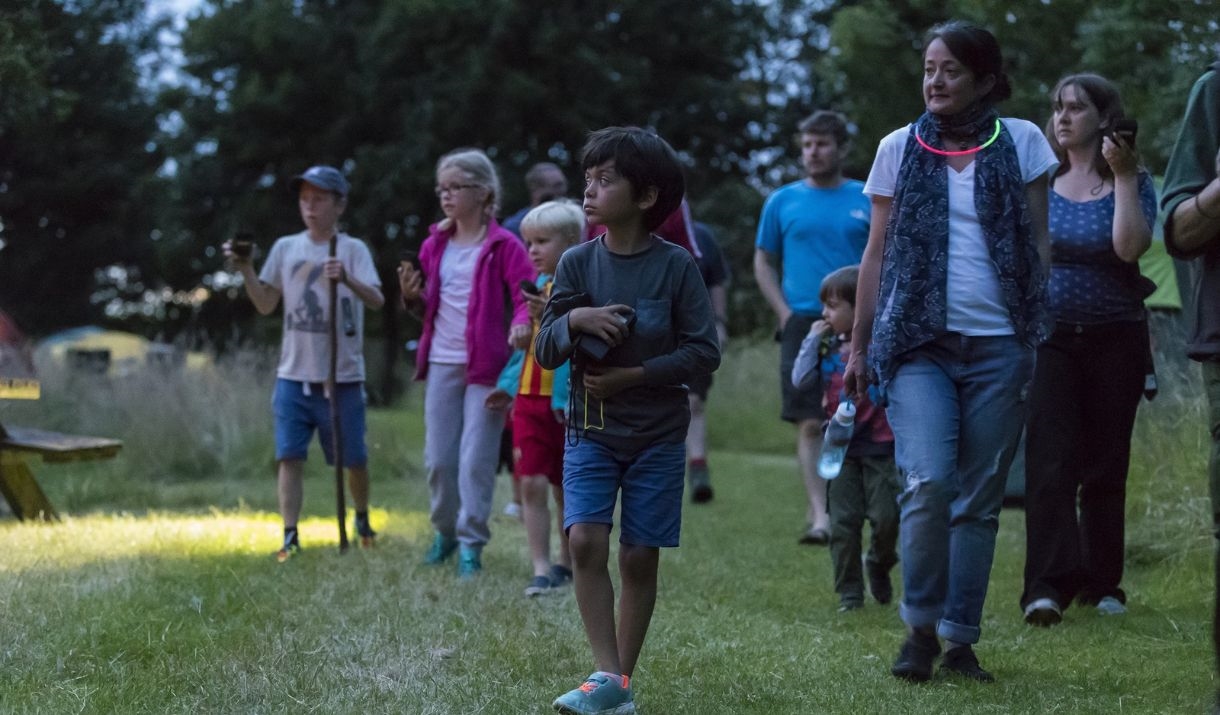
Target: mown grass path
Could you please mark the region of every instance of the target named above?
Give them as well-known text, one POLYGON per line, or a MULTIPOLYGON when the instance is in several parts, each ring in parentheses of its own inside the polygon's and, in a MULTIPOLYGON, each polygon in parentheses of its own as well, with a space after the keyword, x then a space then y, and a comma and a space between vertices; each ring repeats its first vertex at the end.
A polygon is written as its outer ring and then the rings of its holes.
MULTIPOLYGON (((375 522, 384 534, 377 550, 337 555, 333 520, 316 515, 303 524, 304 554, 281 567, 270 558, 280 526, 270 507, 270 480, 246 480, 251 507, 207 513, 161 511, 133 516, 102 513, 71 517, 53 526, 0 522, 0 711, 63 713, 544 713, 553 697, 578 682, 592 667, 571 593, 528 601, 520 595, 527 579, 523 528, 500 515, 479 582, 459 585, 452 570, 417 566, 429 537, 422 482, 381 476, 377 481, 375 522)), ((1128 574, 1131 612, 1122 618, 1102 618, 1085 609, 1069 609, 1061 627, 1035 631, 1023 625, 1016 605, 1023 553, 1021 512, 1005 511, 979 655, 1000 681, 991 686, 939 679, 922 687, 896 682, 887 671, 902 635, 894 606, 869 605, 857 613, 837 614, 827 550, 796 545, 803 509, 791 457, 718 452, 714 460, 717 498, 708 506, 686 508, 682 547, 663 554, 660 601, 636 682, 642 713, 1201 713, 1213 688, 1207 623, 1211 587, 1208 539, 1193 528, 1177 535, 1183 547, 1149 559, 1136 525, 1128 574)), ((309 476, 307 513, 327 515, 329 481, 321 467, 309 476)), ((382 414, 382 428, 399 420, 382 414)))

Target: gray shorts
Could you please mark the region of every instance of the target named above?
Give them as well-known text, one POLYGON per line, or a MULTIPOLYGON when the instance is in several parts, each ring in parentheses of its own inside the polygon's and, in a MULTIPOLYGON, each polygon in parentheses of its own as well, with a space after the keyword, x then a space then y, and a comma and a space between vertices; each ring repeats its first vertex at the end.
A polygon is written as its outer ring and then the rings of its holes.
POLYGON ((780 361, 780 377, 782 401, 781 419, 794 423, 814 419, 823 421, 826 416, 822 403, 822 385, 815 384, 804 389, 797 389, 791 382, 792 370, 802 342, 815 320, 819 317, 794 313, 780 331, 781 356, 780 361))

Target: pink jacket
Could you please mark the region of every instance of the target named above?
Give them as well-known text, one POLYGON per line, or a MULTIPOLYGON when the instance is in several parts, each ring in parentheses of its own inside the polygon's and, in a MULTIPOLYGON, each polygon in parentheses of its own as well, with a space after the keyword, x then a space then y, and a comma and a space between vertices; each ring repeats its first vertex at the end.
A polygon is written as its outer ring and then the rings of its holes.
MULTIPOLYGON (((534 281, 535 272, 522 243, 516 236, 492 220, 475 266, 465 332, 467 348, 467 383, 494 386, 511 353, 508 336, 510 325, 530 325, 528 309, 519 287, 522 280, 534 281)), ((434 223, 420 249, 419 258, 425 281, 422 296, 424 303, 423 328, 417 353, 417 381, 426 379, 435 318, 440 302, 440 262, 453 231, 441 232, 434 223)))

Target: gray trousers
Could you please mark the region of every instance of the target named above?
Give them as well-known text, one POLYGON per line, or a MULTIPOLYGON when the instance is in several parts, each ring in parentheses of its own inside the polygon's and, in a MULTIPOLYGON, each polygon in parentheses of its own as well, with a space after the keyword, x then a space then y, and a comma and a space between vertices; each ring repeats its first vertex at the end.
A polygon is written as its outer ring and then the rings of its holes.
POLYGON ((444 537, 457 539, 464 546, 481 547, 491 538, 488 522, 491 513, 495 478, 505 413, 484 408, 484 401, 495 387, 480 385, 466 385, 466 365, 430 363, 426 383, 425 406, 425 438, 424 459, 430 490, 430 517, 433 528, 444 537))

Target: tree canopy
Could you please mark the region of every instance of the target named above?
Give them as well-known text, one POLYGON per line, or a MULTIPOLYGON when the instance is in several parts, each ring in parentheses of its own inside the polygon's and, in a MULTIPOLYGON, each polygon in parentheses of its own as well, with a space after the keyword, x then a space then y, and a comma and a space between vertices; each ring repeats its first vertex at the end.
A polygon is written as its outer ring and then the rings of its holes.
MULTIPOLYGON (((506 214, 527 202, 521 175, 536 160, 555 161, 579 186, 578 152, 588 131, 612 124, 638 124, 658 130, 684 157, 695 216, 715 227, 739 278, 748 276, 755 220, 766 192, 801 175, 791 138, 797 119, 820 107, 841 108, 857 127, 847 173, 863 178, 881 135, 919 116, 922 35, 946 18, 970 19, 994 30, 1003 45, 1014 92, 1003 111, 1043 124, 1049 113, 1048 91, 1062 74, 1090 69, 1114 79, 1123 91, 1128 114, 1139 119, 1143 159, 1155 173, 1165 164, 1190 84, 1217 52, 1217 22, 1210 4, 1197 0, 1116 0, 1102 7, 1085 0, 774 0, 770 2, 633 0, 556 3, 537 0, 202 0, 180 34, 181 64, 172 72, 157 72, 157 50, 167 28, 149 18, 145 0, 36 0, 5 4, 0 16, 0 303, 33 335, 103 317, 125 295, 145 308, 111 313, 111 319, 142 317, 143 331, 198 331, 215 338, 230 335, 235 316, 244 331, 274 332, 274 321, 258 322, 224 276, 217 246, 240 229, 253 232, 265 251, 274 237, 300 229, 287 181, 312 163, 336 164, 354 187, 345 218, 348 231, 369 241, 390 291, 397 249, 416 246, 438 213, 432 190, 435 159, 459 145, 484 147, 501 169, 506 214), (188 308, 146 309, 174 291, 189 292, 188 308)), ((769 315, 747 277, 733 287, 734 331, 767 330, 769 315)), ((379 331, 391 352, 401 343, 400 320, 389 310, 379 331)))

